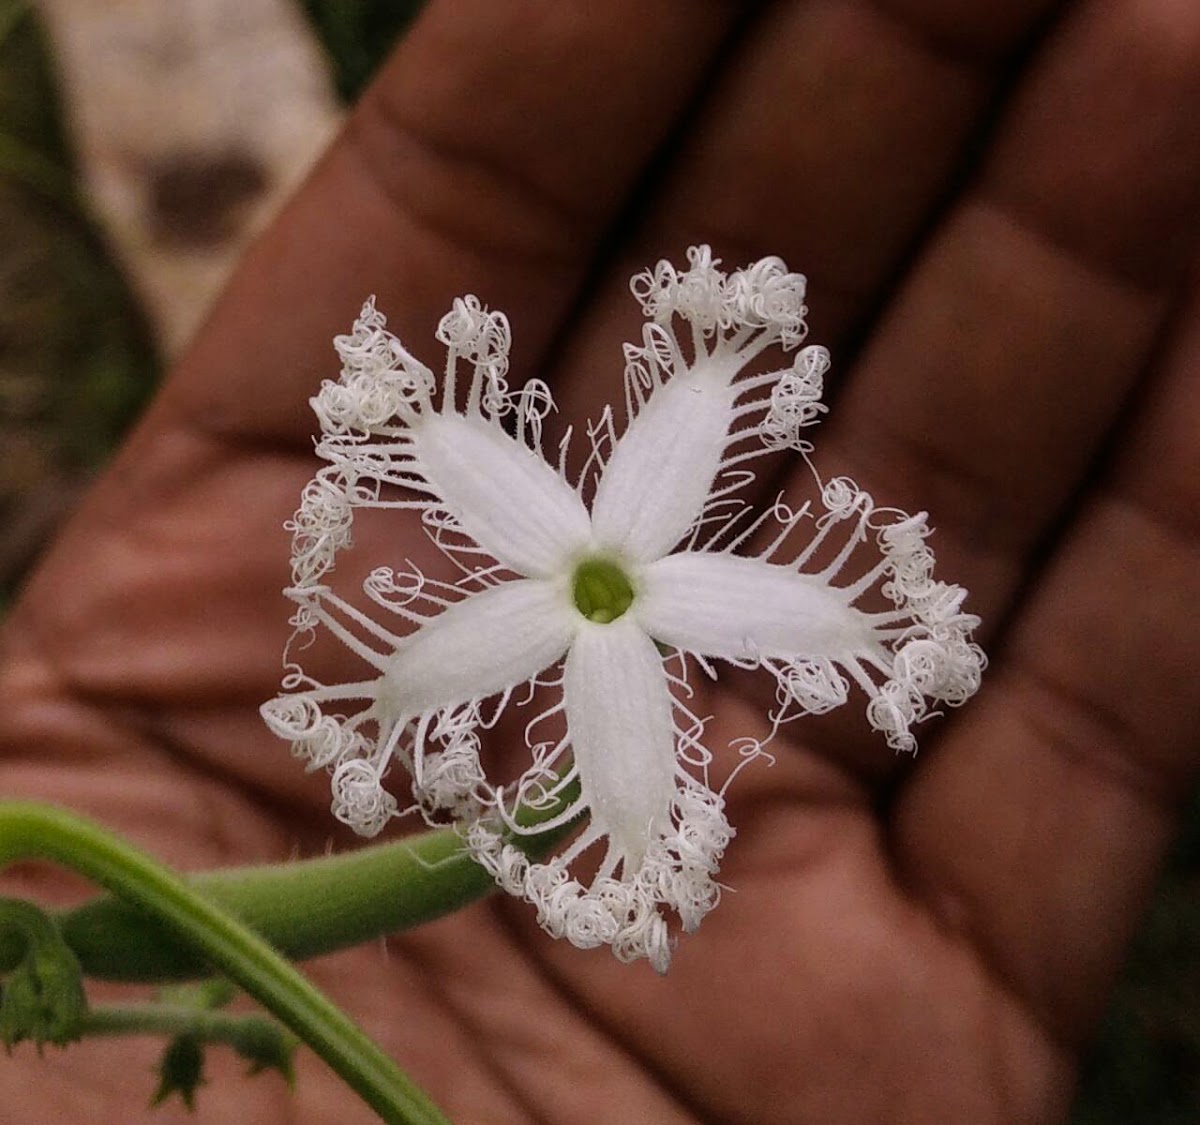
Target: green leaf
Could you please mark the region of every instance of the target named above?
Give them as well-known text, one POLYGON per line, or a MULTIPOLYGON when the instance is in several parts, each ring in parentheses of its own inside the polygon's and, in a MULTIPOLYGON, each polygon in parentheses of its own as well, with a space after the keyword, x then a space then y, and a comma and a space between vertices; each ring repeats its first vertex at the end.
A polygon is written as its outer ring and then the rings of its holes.
POLYGON ((194 1099, 197 1088, 204 1083, 203 1070, 205 1058, 203 1045, 198 1037, 191 1035, 180 1035, 170 1041, 158 1066, 159 1084, 150 1102, 151 1107, 161 1105, 174 1094, 178 1095, 189 1111, 194 1110, 194 1099))
POLYGON ((0 997, 0 1040, 8 1051, 22 1040, 31 1040, 40 1048, 47 1043, 62 1046, 79 1038, 81 1023, 88 1009, 82 982, 82 972, 78 959, 62 938, 51 918, 33 904, 20 900, 0 899, 0 929, 15 931, 25 944, 25 954, 5 981, 0 997))
POLYGON ((271 1070, 279 1072, 284 1078, 290 1088, 294 1087, 295 1077, 293 1061, 298 1040, 277 1024, 263 1020, 258 1020, 253 1023, 246 1023, 240 1035, 231 1041, 238 1054, 249 1063, 247 1075, 252 1076, 271 1070))

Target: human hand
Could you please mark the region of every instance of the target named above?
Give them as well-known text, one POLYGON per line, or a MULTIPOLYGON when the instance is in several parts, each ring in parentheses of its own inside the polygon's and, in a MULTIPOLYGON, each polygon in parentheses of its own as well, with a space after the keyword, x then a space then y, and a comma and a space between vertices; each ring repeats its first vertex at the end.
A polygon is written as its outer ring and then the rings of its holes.
MULTIPOLYGON (((312 973, 459 1121, 1031 1121, 1060 1119, 1070 1098, 1074 1054, 1095 1017, 1169 837, 1178 796, 1193 776, 1197 730, 1194 533, 1200 307, 1186 275, 1194 247, 1200 148, 1193 119, 1200 21, 1185 4, 1075 3, 1018 68, 1018 49, 1048 6, 1026 2, 975 9, 891 0, 885 5, 772 5, 735 33, 732 5, 609 5, 584 17, 558 5, 434 5, 385 72, 311 182, 254 252, 157 404, 51 554, 7 625, 2 791, 63 802, 126 832, 166 860, 192 869, 317 851, 333 833, 323 779, 305 777, 261 725, 256 706, 276 691, 287 545, 279 529, 312 471, 308 398, 334 366, 329 344, 370 291, 417 354, 454 295, 474 291, 514 322, 514 370, 550 380, 565 418, 581 421, 618 394, 619 345, 637 330, 624 279, 639 267, 707 240, 730 265, 776 253, 810 277, 811 337, 833 349, 836 405, 816 436, 822 475, 849 474, 884 502, 931 511, 941 574, 968 587, 993 658, 983 694, 965 711, 926 727, 914 768, 859 726, 820 720, 788 727, 773 769, 747 769, 728 793, 736 837, 720 876, 733 889, 662 978, 545 939, 520 903, 498 899, 412 933, 312 965, 312 973)), ((45 1061, 19 1059, 0 1072, 6 1102, 28 1119, 126 1120, 146 1089, 132 1046, 86 1043, 45 1061)), ((201 1119, 353 1121, 345 1090, 314 1067, 291 1097, 265 1083, 215 1082, 201 1093, 201 1119)), ((764 702, 735 676, 705 703, 713 749, 764 725, 764 702)), ((388 532, 392 556, 421 534, 400 516, 388 532)), ((29 870, 25 889, 44 898, 52 882, 29 870)))

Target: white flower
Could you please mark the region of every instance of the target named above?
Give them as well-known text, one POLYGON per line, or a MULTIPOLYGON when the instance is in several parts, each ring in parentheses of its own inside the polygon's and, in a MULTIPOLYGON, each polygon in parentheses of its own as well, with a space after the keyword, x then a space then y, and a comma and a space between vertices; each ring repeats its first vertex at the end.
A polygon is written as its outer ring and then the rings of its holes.
MULTIPOLYGON (((585 948, 607 943, 621 961, 645 957, 661 972, 670 959, 667 910, 691 932, 718 900, 717 866, 734 832, 709 781, 702 720, 687 707, 688 661, 712 676, 714 659, 766 670, 778 685, 769 727, 842 705, 855 687, 865 693, 868 719, 897 751, 916 749, 911 729, 938 704, 960 705, 976 690, 985 658, 969 636, 978 619, 961 611, 964 590, 934 580, 925 518, 876 508, 869 496, 843 477, 823 485, 819 507, 775 505, 755 520, 737 494, 754 478, 745 465, 772 450, 810 451, 801 431, 818 420, 827 352, 809 345, 783 370, 764 371, 758 358, 770 346, 794 352, 805 337, 804 279, 773 257, 727 274, 705 246, 691 251, 686 271, 662 262, 630 283, 648 318, 640 345, 626 345, 625 391, 628 420, 619 441, 609 409, 588 431, 591 457, 576 484, 565 476, 566 442, 553 465, 540 453, 542 421, 554 403, 538 379, 509 390, 507 320, 470 297, 457 300, 436 333, 448 352, 442 384, 392 336, 370 300, 349 335, 335 340, 344 368, 312 401, 323 431, 316 451, 328 462, 304 491, 293 529, 294 642, 325 629, 371 669, 359 682, 323 685, 289 662, 284 693, 262 707, 267 724, 313 767, 331 771, 334 814, 365 836, 378 832, 401 807, 382 784, 393 763, 401 762, 423 814, 457 822, 466 847, 506 891, 531 902, 544 929, 585 948), (463 572, 454 585, 431 579, 413 567, 373 570, 362 587, 373 613, 337 595, 326 582, 339 551, 348 546, 356 509, 416 509, 433 541, 463 572), (490 784, 480 759, 481 735, 510 704, 537 712, 525 726, 532 762, 510 785, 490 784), (583 828, 558 856, 534 863, 512 844, 517 804, 548 809, 574 790, 579 795, 538 830, 588 814, 583 828), (600 869, 586 882, 571 876, 574 860, 595 847, 600 869), (551 704, 532 705, 536 687, 556 689, 551 704), (801 550, 790 547, 803 527, 812 532, 801 550), (672 327, 681 321, 690 327, 684 342, 672 327), (754 556, 733 552, 753 542, 754 556)), ((742 754, 761 752, 764 739, 739 744, 742 754)))

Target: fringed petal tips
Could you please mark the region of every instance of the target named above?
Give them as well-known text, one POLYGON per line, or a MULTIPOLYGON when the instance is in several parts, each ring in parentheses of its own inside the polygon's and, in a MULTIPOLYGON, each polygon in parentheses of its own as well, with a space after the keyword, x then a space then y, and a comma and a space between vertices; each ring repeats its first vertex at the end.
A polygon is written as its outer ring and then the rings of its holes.
POLYGON ((915 727, 940 707, 963 704, 977 689, 986 660, 970 635, 979 621, 963 610, 965 590, 935 579, 926 518, 883 509, 845 477, 823 485, 819 508, 776 503, 756 518, 740 495, 753 483, 752 461, 779 450, 808 458, 807 430, 821 418, 826 349, 805 345, 805 280, 774 257, 726 273, 707 247, 697 247, 682 271, 663 261, 630 282, 648 320, 640 344, 625 346, 625 423, 621 435, 609 408, 586 432, 592 448, 580 482, 565 479, 566 445, 554 463, 542 456, 542 422, 554 403, 540 380, 509 389, 509 322, 471 296, 457 300, 437 328, 447 359, 440 380, 395 338, 370 300, 349 334, 334 341, 343 369, 312 401, 322 431, 316 450, 326 462, 303 492, 292 522, 292 636, 282 694, 261 708, 266 723, 308 767, 329 772, 335 817, 369 836, 407 808, 458 827, 466 849, 504 891, 530 902, 543 929, 584 949, 606 944, 620 961, 643 959, 665 972, 672 954, 671 918, 690 933, 719 901, 718 868, 734 832, 726 816, 724 793, 709 784, 703 720, 687 708, 689 665, 714 675, 713 659, 768 671, 778 685, 768 738, 737 747, 754 757, 785 721, 830 710, 861 692, 868 720, 896 750, 915 750, 915 727), (338 593, 331 578, 361 510, 416 510, 428 535, 463 575, 451 584, 408 569, 376 568, 353 597, 338 593), (529 763, 516 777, 494 778, 487 762, 488 733, 506 710, 525 708, 529 763), (295 661, 318 631, 334 637, 360 669, 347 683, 321 683, 295 661), (536 863, 518 846, 523 836, 578 822, 580 826, 558 855, 536 863), (771 348, 793 356, 776 370, 756 361, 771 348), (590 879, 576 876, 584 852, 597 861, 590 879), (592 480, 596 490, 590 513, 581 496, 592 480))

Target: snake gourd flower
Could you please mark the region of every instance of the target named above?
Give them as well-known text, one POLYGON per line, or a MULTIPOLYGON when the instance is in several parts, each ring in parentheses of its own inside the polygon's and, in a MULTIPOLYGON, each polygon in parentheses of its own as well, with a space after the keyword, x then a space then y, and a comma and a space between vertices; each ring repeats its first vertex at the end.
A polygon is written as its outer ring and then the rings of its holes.
POLYGON ((768 737, 736 747, 753 757, 785 721, 837 708, 861 690, 868 720, 897 752, 915 750, 914 726, 941 705, 958 706, 976 691, 985 660, 970 636, 979 619, 963 611, 964 589, 935 579, 926 518, 882 508, 846 477, 821 484, 818 499, 791 509, 780 500, 757 517, 744 497, 756 458, 783 450, 808 458, 807 428, 819 420, 827 351, 805 345, 805 280, 774 257, 725 272, 707 247, 696 247, 683 270, 662 261, 630 282, 646 316, 641 344, 625 346, 625 416, 620 428, 610 407, 587 429, 588 461, 572 481, 565 439, 554 461, 542 455, 542 428, 554 400, 543 381, 508 386, 509 323, 471 296, 457 300, 436 331, 448 354, 441 382, 392 335, 370 299, 349 334, 335 339, 343 370, 311 401, 322 428, 316 451, 326 462, 306 488, 293 522, 291 600, 296 604, 282 693, 262 707, 265 722, 311 767, 331 773, 334 816, 370 836, 403 810, 394 793, 406 786, 426 819, 456 823, 466 848, 504 890, 531 903, 544 930, 584 948, 607 945, 622 962, 645 958, 665 972, 674 946, 667 918, 693 932, 719 899, 718 865, 734 833, 725 813, 725 787, 711 787, 703 720, 689 708, 688 672, 716 676, 715 661, 759 670, 776 681, 768 737), (428 577, 412 564, 370 572, 356 601, 338 595, 328 581, 360 509, 416 510, 428 536, 458 568, 455 583, 428 577), (516 778, 489 778, 484 740, 503 712, 527 708, 528 764, 516 778), (298 647, 322 631, 335 637, 368 671, 352 683, 321 683, 294 662, 298 647), (536 862, 512 843, 512 835, 568 823, 585 812, 584 825, 558 855, 536 862), (534 830, 517 822, 517 803, 548 809, 567 806, 534 830), (772 347, 793 359, 780 369, 763 362, 772 347))

